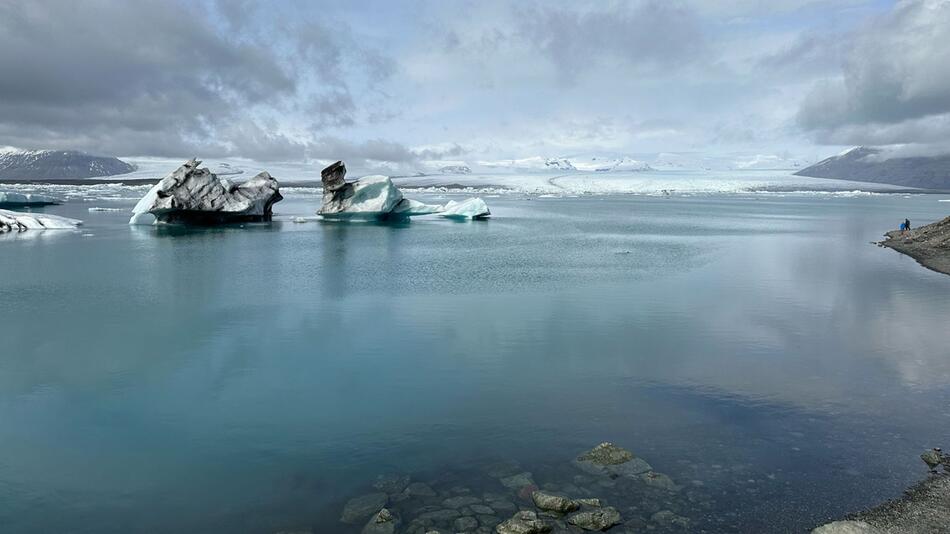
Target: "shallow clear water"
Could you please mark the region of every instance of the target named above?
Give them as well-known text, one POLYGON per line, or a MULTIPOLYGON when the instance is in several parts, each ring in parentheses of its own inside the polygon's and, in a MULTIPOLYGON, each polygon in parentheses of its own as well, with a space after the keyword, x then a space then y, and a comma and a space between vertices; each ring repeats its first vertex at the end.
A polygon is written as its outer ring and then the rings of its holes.
MULTIPOLYGON (((314 211, 317 196, 292 196, 280 204, 278 222, 233 228, 188 230, 127 227, 127 213, 86 211, 100 203, 74 201, 47 211, 86 220, 82 231, 0 237, 0 340, 0 523, 4 532, 116 532, 145 531, 262 532, 306 528, 319 532, 359 532, 338 521, 345 500, 369 491, 376 474, 402 471, 442 492, 461 485, 475 493, 505 491, 482 467, 496 460, 518 461, 542 486, 576 484, 571 458, 605 439, 631 449, 683 488, 668 495, 603 485, 584 489, 618 507, 631 527, 643 527, 660 508, 690 518, 693 531, 794 532, 893 496, 926 473, 917 456, 926 446, 949 445, 950 359, 950 277, 924 269, 908 257, 868 244, 907 216, 917 225, 946 215, 936 196, 738 195, 685 197, 489 198, 493 220, 467 223, 420 219, 405 225, 291 223, 289 217, 314 211)), ((395 504, 405 520, 411 519, 411 504, 395 504)))

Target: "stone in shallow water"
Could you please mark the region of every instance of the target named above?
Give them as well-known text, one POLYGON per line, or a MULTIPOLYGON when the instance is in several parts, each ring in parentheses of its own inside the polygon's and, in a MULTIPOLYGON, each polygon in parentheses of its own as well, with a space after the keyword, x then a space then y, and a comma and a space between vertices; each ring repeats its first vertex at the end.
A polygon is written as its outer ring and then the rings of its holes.
POLYGON ((470 496, 459 496, 446 499, 443 501, 443 505, 449 508, 457 509, 466 506, 479 503, 482 501, 479 498, 470 496))
POLYGON ((811 534, 883 534, 880 530, 865 522, 859 521, 837 521, 819 527, 813 530, 811 534))
POLYGON ((528 472, 523 472, 500 479, 501 484, 507 488, 517 490, 526 486, 536 486, 536 485, 532 477, 532 473, 528 472))
POLYGON ((379 475, 373 485, 374 488, 389 494, 395 494, 404 491, 411 481, 409 475, 387 474, 383 475, 379 475))
POLYGON ((340 520, 347 523, 357 523, 370 516, 378 512, 385 507, 388 501, 388 497, 386 493, 378 492, 356 497, 348 501, 344 507, 343 512, 340 520))
POLYGON ((653 469, 647 462, 628 451, 608 442, 605 442, 578 456, 574 461, 574 466, 588 474, 599 475, 623 476, 630 478, 653 469))
POLYGON ((397 520, 388 509, 384 508, 371 517, 360 533, 362 534, 394 534, 396 527, 397 520))
POLYGON ((436 492, 427 484, 420 482, 415 482, 409 484, 404 491, 411 497, 431 497, 436 495, 436 492))
POLYGON ((673 481, 670 477, 664 474, 652 471, 640 474, 641 481, 650 486, 670 491, 676 491, 680 489, 673 481))
POLYGON ((541 491, 534 491, 531 496, 533 501, 538 508, 542 510, 564 513, 575 511, 580 508, 580 504, 576 501, 564 496, 552 494, 541 491))
POLYGON ((650 516, 652 521, 666 528, 674 528, 688 529, 690 525, 690 519, 680 516, 669 510, 662 510, 650 516))
POLYGON ((457 532, 468 532, 473 531, 478 528, 478 520, 473 517, 468 516, 464 516, 456 519, 454 523, 454 527, 457 532))
POLYGON ((603 531, 621 522, 621 515, 614 507, 604 507, 596 510, 578 512, 572 515, 568 519, 568 523, 588 531, 603 531))
POLYGON ((477 514, 493 515, 495 512, 491 507, 481 504, 472 504, 470 507, 473 512, 477 514))
POLYGON ((497 534, 541 534, 551 532, 552 526, 548 524, 538 517, 536 513, 531 511, 521 511, 516 513, 513 517, 503 522, 496 526, 496 530, 497 534))

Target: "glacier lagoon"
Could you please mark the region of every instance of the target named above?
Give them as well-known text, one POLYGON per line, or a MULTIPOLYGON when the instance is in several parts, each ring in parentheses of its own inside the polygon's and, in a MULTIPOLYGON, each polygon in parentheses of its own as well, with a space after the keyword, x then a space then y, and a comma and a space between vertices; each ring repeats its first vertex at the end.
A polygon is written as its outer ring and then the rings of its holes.
MULTIPOLYGON (((287 191, 272 223, 209 229, 129 227, 128 212, 137 199, 134 188, 74 187, 64 203, 41 212, 85 220, 80 230, 0 235, 0 298, 5 311, 0 330, 0 519, 4 532, 275 531, 358 532, 363 527, 338 521, 348 499, 369 493, 378 474, 403 473, 449 496, 506 491, 486 473, 499 462, 516 463, 541 485, 574 485, 616 506, 630 527, 676 532, 652 520, 656 511, 672 510, 698 531, 797 532, 894 496, 926 473, 916 455, 946 439, 947 417, 935 408, 950 403, 949 277, 923 269, 911 259, 869 244, 906 217, 918 224, 945 216, 943 196, 812 192, 642 196, 609 194, 551 198, 513 193, 487 198, 495 217, 488 221, 415 220, 406 224, 293 222, 320 206, 316 190, 287 191), (681 488, 666 495, 580 480, 570 460, 601 441, 613 441, 642 457, 681 488)), ((414 196, 437 204, 458 197, 433 193, 414 196)))

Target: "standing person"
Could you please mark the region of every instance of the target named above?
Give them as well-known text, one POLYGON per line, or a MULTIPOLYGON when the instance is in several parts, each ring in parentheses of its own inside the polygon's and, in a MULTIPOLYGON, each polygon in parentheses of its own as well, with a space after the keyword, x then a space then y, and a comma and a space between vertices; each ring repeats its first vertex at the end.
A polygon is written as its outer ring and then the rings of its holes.
POLYGON ((900 231, 900 235, 904 235, 906 227, 905 223, 903 222, 901 222, 899 226, 900 231))
POLYGON ((907 231, 910 231, 911 229, 911 225, 909 219, 906 219, 905 217, 904 226, 907 231))

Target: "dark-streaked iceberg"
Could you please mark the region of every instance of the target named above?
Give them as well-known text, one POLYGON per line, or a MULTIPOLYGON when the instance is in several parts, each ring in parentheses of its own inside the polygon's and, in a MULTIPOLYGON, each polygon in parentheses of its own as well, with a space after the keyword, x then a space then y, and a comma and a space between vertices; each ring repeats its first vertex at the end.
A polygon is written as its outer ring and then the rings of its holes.
POLYGON ((30 230, 65 229, 74 229, 82 224, 80 220, 40 213, 30 213, 13 211, 0 209, 0 233, 15 232, 30 230))
POLYGON ((0 191, 0 208, 31 207, 36 207, 60 204, 60 202, 54 198, 43 195, 28 193, 4 192, 0 191))
POLYGON ((219 178, 207 168, 199 168, 200 161, 192 159, 159 181, 135 206, 130 224, 172 223, 206 225, 246 222, 269 221, 272 217, 272 206, 283 198, 279 192, 279 183, 265 171, 244 183, 235 183, 219 178))
POLYGON ((367 176, 352 182, 345 182, 346 167, 341 160, 324 169, 321 173, 323 188, 323 203, 317 214, 327 219, 403 219, 414 216, 436 214, 454 218, 484 218, 491 214, 482 199, 474 198, 459 202, 450 201, 446 206, 429 204, 405 198, 389 177, 379 175, 367 176))

